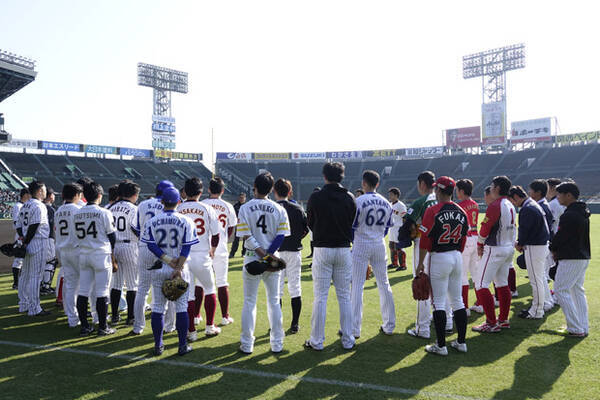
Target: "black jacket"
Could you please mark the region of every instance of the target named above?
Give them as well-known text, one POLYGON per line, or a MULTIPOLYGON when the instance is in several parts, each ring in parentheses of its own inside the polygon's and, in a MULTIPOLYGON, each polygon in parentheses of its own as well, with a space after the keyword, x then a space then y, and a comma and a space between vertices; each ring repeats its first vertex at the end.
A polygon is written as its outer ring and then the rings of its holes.
POLYGON ((540 205, 531 198, 527 198, 524 203, 523 203, 519 212, 518 244, 523 246, 528 245, 546 245, 550 238, 549 229, 543 210, 540 205))
POLYGON ((591 259, 590 244, 589 218, 591 213, 584 202, 577 201, 568 206, 560 218, 558 230, 551 242, 550 249, 554 254, 556 260, 567 259, 591 259))
POLYGON ((287 213, 290 225, 290 236, 286 236, 282 244, 279 249, 279 251, 297 251, 302 250, 302 239, 308 232, 307 217, 303 209, 299 204, 291 202, 287 200, 278 201, 278 203, 284 207, 287 213))
POLYGON ((354 200, 354 196, 338 183, 325 184, 321 190, 312 194, 309 199, 307 205, 307 209, 308 225, 313 233, 313 241, 314 247, 322 247, 333 248, 350 247, 353 235, 352 230, 352 225, 356 211, 356 205, 354 200))

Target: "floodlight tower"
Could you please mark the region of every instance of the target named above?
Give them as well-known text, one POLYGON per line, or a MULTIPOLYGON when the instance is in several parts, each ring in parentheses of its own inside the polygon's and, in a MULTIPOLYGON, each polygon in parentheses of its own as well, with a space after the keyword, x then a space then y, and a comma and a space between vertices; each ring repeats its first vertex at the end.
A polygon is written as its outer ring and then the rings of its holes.
POLYGON ((507 124, 506 121, 506 72, 511 70, 520 69, 525 67, 525 44, 520 44, 512 45, 463 56, 463 78, 468 79, 482 76, 482 112, 484 120, 482 125, 485 139, 485 110, 494 108, 497 113, 501 112, 502 126, 498 127, 504 137, 507 124), (490 108, 485 106, 490 104, 490 108))
POLYGON ((164 149, 171 150, 175 148, 175 119, 172 115, 171 110, 171 92, 184 93, 188 93, 188 73, 143 63, 138 63, 137 69, 138 79, 138 85, 145 86, 153 88, 152 140, 153 149, 164 149))

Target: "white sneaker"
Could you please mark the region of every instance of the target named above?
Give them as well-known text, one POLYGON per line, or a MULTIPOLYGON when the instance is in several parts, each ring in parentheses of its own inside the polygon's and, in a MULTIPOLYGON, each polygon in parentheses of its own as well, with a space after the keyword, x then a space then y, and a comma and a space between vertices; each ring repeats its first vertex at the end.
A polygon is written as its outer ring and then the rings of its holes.
POLYGON ((229 316, 227 317, 223 317, 221 323, 222 326, 225 326, 233 323, 234 321, 235 320, 231 317, 229 316))
POLYGON ((206 336, 214 336, 218 335, 221 331, 221 328, 217 327, 214 325, 207 325, 205 332, 206 336))
POLYGON ((433 344, 425 346, 425 351, 429 353, 437 354, 443 356, 447 356, 448 354, 447 348, 446 346, 442 347, 440 347, 436 344, 433 344))
POLYGON ((429 339, 430 338, 430 334, 428 333, 426 334, 421 332, 417 332, 417 330, 415 329, 410 329, 406 332, 411 336, 421 338, 429 339))
POLYGON ((203 320, 202 316, 198 316, 200 317, 195 317, 194 319, 194 323, 195 325, 199 325, 203 320))
POLYGON ((454 348, 460 352, 466 353, 467 351, 467 347, 466 343, 459 343, 455 340, 450 343, 450 346, 454 348))
POLYGON ((482 314, 484 313, 484 310, 482 305, 474 305, 470 307, 470 310, 477 313, 482 314))
POLYGON ((197 335, 197 331, 192 331, 194 332, 188 332, 187 337, 187 339, 189 342, 193 342, 197 340, 198 339, 197 335))

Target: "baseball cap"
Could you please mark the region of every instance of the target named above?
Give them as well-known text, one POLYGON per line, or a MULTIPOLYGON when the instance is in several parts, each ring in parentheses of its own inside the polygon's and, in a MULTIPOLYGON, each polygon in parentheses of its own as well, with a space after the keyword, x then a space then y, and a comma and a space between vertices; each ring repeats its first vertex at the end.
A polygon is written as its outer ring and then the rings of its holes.
POLYGON ((164 192, 165 189, 169 187, 174 187, 174 185, 171 181, 167 180, 162 180, 164 181, 159 182, 156 188, 157 191, 164 192))
POLYGON ((162 200, 167 203, 175 203, 179 202, 180 198, 180 194, 178 190, 175 188, 171 186, 172 187, 167 187, 163 190, 162 195, 162 200))
POLYGON ((437 179, 433 185, 433 187, 438 187, 441 189, 454 188, 455 186, 455 182, 453 178, 446 176, 442 176, 437 179))

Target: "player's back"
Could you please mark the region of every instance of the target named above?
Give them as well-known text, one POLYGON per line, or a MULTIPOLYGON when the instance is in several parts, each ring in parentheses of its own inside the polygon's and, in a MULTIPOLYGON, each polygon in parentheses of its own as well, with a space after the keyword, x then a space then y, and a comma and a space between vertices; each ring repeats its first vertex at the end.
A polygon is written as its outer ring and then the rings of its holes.
POLYGON ((207 198, 201 202, 212 207, 219 222, 219 234, 220 236, 218 249, 227 252, 228 228, 237 226, 237 218, 235 210, 231 204, 219 198, 207 198))
POLYGON ((146 243, 155 243, 167 255, 173 257, 179 257, 183 245, 193 245, 199 242, 195 233, 196 229, 191 219, 180 213, 172 210, 168 210, 156 215, 147 221, 144 226, 141 238, 141 242, 146 243))
POLYGON ((88 203, 87 205, 82 207, 74 213, 73 219, 75 232, 75 235, 78 241, 77 246, 82 253, 94 253, 111 254, 111 247, 108 235, 114 232, 113 218, 110 211, 95 204, 88 203))
POLYGON ((135 224, 131 227, 134 231, 141 235, 140 233, 142 229, 149 220, 163 211, 164 207, 160 199, 158 198, 151 198, 141 202, 138 206, 137 210, 135 224))
POLYGON ((219 224, 215 213, 210 205, 204 204, 201 202, 193 200, 189 200, 180 204, 177 208, 177 212, 184 215, 192 221, 195 228, 197 237, 199 242, 193 246, 192 245, 191 251, 196 252, 204 252, 208 253, 210 247, 211 236, 219 233, 219 224))
POLYGON ((268 199, 253 199, 241 206, 239 216, 240 221, 238 225, 238 236, 252 235, 263 249, 267 249, 277 235, 289 230, 287 214, 284 208, 278 204, 268 199))
POLYGON ((392 226, 392 207, 388 200, 379 194, 374 192, 369 192, 355 199, 357 208, 356 215, 353 225, 355 231, 354 236, 355 241, 382 241, 388 228, 392 226))
POLYGON ((422 232, 426 233, 431 243, 431 251, 436 252, 461 251, 463 238, 467 236, 469 228, 469 223, 467 215, 459 205, 451 201, 447 202, 439 203, 428 208, 424 218, 424 223, 420 228, 422 232), (431 230, 428 233, 426 225, 431 226, 431 230), (433 218, 433 222, 428 220, 433 218))
POLYGON ((137 242, 137 237, 132 230, 131 226, 136 223, 137 213, 138 206, 126 200, 120 200, 110 206, 110 212, 112 213, 114 225, 116 229, 116 238, 117 242, 132 243, 137 242))
POLYGON ((464 210, 464 211, 468 218, 469 230, 468 236, 472 236, 477 235, 478 231, 478 223, 479 207, 478 203, 473 200, 469 198, 469 199, 464 200, 457 204, 464 210))
POLYGON ((55 214, 55 225, 54 227, 55 231, 56 249, 72 248, 77 247, 78 241, 75 235, 74 216, 77 211, 82 207, 75 203, 65 203, 59 207, 55 214))
POLYGON ((482 226, 482 230, 485 234, 489 228, 489 234, 484 244, 491 246, 514 246, 516 239, 516 211, 510 201, 505 197, 501 197, 490 204, 486 213, 486 217, 482 226))

